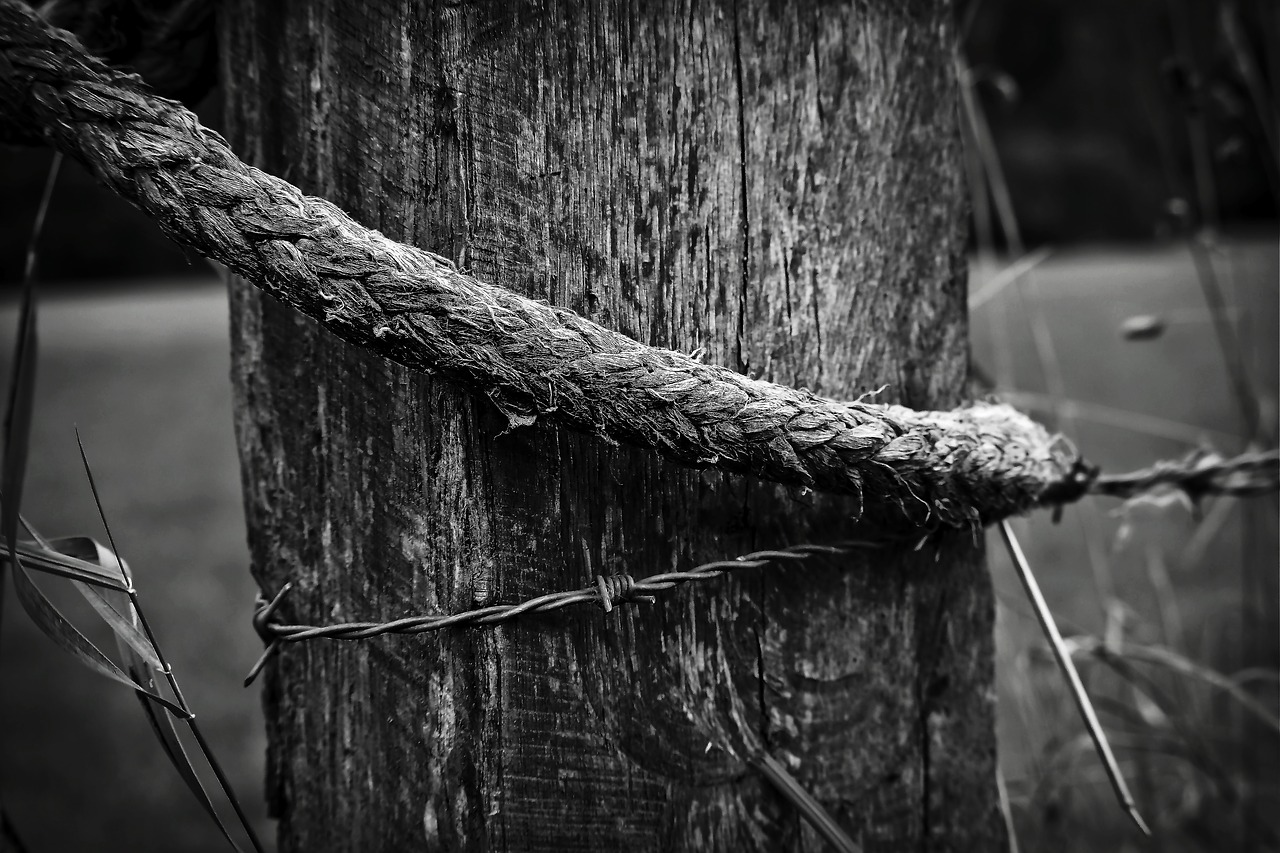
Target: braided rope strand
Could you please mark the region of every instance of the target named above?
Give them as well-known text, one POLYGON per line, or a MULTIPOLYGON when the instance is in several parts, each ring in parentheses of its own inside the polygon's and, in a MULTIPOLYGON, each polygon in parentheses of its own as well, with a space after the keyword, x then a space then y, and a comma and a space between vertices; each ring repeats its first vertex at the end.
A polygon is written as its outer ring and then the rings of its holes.
POLYGON ((1249 494, 1276 490, 1276 454, 1162 463, 1142 473, 1102 478, 1045 429, 1007 405, 982 402, 948 412, 922 412, 896 406, 834 401, 703 363, 682 353, 646 346, 567 311, 525 298, 460 273, 449 261, 359 226, 336 207, 239 161, 224 141, 179 104, 156 97, 137 77, 111 68, 86 53, 72 36, 49 26, 16 0, 0 0, 0 122, 19 135, 34 135, 87 165, 100 180, 151 216, 170 237, 235 270, 347 341, 414 369, 440 372, 468 389, 488 396, 516 425, 542 418, 616 441, 647 447, 680 464, 750 474, 762 479, 858 497, 863 521, 894 526, 977 527, 1041 506, 1066 504, 1090 493, 1126 497, 1168 484, 1191 494, 1249 494))
POLYGON ((464 274, 438 255, 396 243, 357 224, 335 207, 239 161, 224 141, 179 104, 153 96, 141 81, 89 57, 73 38, 48 26, 12 0, 0 0, 0 121, 38 132, 49 144, 86 164, 101 181, 148 213, 175 240, 225 264, 347 341, 417 370, 435 370, 490 399, 516 424, 544 417, 569 427, 648 448, 684 465, 719 468, 797 486, 857 496, 872 519, 917 525, 927 520, 965 527, 1029 510, 1046 486, 1063 476, 1070 463, 1044 429, 1008 406, 984 403, 950 412, 917 412, 902 407, 830 400, 698 362, 683 353, 645 346, 565 310, 527 299, 464 274))

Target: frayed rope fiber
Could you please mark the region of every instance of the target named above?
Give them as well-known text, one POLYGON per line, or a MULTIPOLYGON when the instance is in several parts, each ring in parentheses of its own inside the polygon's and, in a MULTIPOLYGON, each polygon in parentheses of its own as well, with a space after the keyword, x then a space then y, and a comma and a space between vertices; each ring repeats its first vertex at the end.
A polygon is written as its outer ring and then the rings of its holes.
POLYGON ((346 340, 413 369, 438 372, 474 392, 485 394, 517 425, 540 418, 625 443, 651 448, 671 460, 859 498, 863 521, 888 525, 973 527, 1046 505, 1070 502, 1090 491, 1097 475, 1042 427, 1005 404, 978 403, 949 412, 921 412, 897 406, 838 401, 747 377, 674 351, 648 347, 566 310, 528 299, 460 273, 449 261, 360 226, 333 205, 241 162, 218 134, 205 128, 181 104, 156 97, 138 78, 90 57, 73 37, 48 25, 15 0, 0 0, 0 122, 10 124, 14 137, 36 137, 86 165, 101 181, 152 217, 170 237, 237 272, 346 340))

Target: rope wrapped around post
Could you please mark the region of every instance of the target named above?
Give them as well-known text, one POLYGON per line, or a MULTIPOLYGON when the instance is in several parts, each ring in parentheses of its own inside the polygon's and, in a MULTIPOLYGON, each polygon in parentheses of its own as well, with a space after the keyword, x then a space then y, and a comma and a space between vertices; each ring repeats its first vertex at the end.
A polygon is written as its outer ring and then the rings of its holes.
POLYGON ((773 481, 860 497, 867 520, 971 526, 1031 509, 1047 486, 1062 479, 1074 459, 1044 429, 1005 405, 980 404, 950 412, 917 412, 902 407, 840 402, 706 365, 682 353, 648 347, 566 310, 524 298, 461 273, 447 260, 361 227, 334 206, 239 161, 223 140, 177 103, 153 96, 139 79, 90 57, 73 38, 48 26, 20 4, 7 0, 0 4, 0 120, 38 133, 47 143, 84 163, 100 180, 154 218, 169 236, 238 272, 347 340, 414 369, 438 371, 473 391, 485 394, 518 426, 540 417, 621 442, 648 447, 679 463, 745 473, 773 481))
MULTIPOLYGON (((439 372, 471 391, 486 395, 518 427, 540 418, 611 440, 650 448, 679 464, 727 470, 794 486, 854 496, 867 526, 975 528, 1040 506, 1067 503, 1095 489, 1098 473, 1041 426, 1005 404, 977 403, 948 412, 915 411, 901 406, 832 400, 702 363, 681 352, 649 347, 558 307, 525 298, 462 273, 451 262, 358 225, 335 206, 240 161, 221 137, 179 104, 155 96, 137 76, 111 68, 16 0, 0 0, 0 120, 12 138, 38 138, 86 165, 102 182, 151 216, 170 237, 239 273, 349 342, 416 370, 439 372)), ((1274 475, 1276 459, 1263 464, 1274 475)))

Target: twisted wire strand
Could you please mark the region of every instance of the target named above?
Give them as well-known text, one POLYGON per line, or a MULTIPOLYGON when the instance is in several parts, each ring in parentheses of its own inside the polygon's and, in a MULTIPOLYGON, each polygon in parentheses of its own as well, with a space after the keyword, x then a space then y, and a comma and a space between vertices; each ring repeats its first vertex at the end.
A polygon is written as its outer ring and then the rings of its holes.
MULTIPOLYGON (((628 574, 598 575, 594 585, 572 590, 548 593, 514 604, 496 605, 450 614, 423 614, 386 621, 356 621, 317 626, 272 621, 289 588, 288 584, 269 602, 260 596, 253 623, 269 647, 246 680, 250 683, 279 644, 318 639, 356 640, 391 634, 420 634, 451 628, 495 626, 533 613, 549 613, 582 604, 598 604, 607 614, 617 606, 654 603, 657 594, 687 583, 715 579, 731 571, 806 560, 815 555, 843 555, 884 545, 884 541, 851 540, 834 545, 797 545, 782 549, 756 551, 736 558, 705 563, 688 570, 660 573, 637 580, 628 574)), ((1079 463, 1062 483, 1063 493, 1054 498, 1067 502, 1087 493, 1129 499, 1164 488, 1180 489, 1193 499, 1208 495, 1246 497, 1280 490, 1280 451, 1246 453, 1228 460, 1211 453, 1197 452, 1179 461, 1164 461, 1142 470, 1116 475, 1102 475, 1095 469, 1079 463)))
POLYGON ((662 572, 637 580, 626 574, 598 575, 595 585, 541 595, 516 604, 496 605, 450 614, 423 614, 386 621, 357 621, 318 626, 277 622, 274 618, 291 588, 287 582, 269 602, 260 593, 252 622, 267 647, 243 681, 249 686, 283 644, 319 639, 358 640, 393 634, 422 634, 450 628, 491 627, 529 614, 553 612, 581 604, 598 604, 607 614, 619 605, 655 603, 657 594, 684 584, 717 578, 729 572, 787 562, 801 562, 818 555, 837 556, 882 547, 883 543, 860 540, 850 540, 832 545, 803 544, 781 549, 757 551, 731 559, 708 562, 684 571, 662 572))
POLYGON ((1088 490, 1094 494, 1129 499, 1164 488, 1178 489, 1193 500, 1209 495, 1247 497, 1276 492, 1280 487, 1280 450, 1250 452, 1228 459, 1211 452, 1197 451, 1181 460, 1160 461, 1147 468, 1125 474, 1096 476, 1088 490))
POLYGON ((427 614, 381 622, 359 621, 317 626, 272 622, 270 617, 281 602, 280 596, 268 603, 260 599, 255 619, 259 621, 259 630, 267 639, 294 642, 316 639, 356 640, 389 634, 421 634, 448 628, 497 625, 529 614, 553 612, 581 604, 596 604, 606 612, 622 604, 654 603, 654 595, 687 583, 715 579, 729 572, 787 562, 802 562, 818 555, 835 556, 878 547, 874 542, 850 541, 834 545, 799 545, 782 549, 757 551, 731 559, 708 562, 687 570, 659 573, 637 580, 628 575, 599 575, 595 584, 577 589, 544 594, 516 604, 496 605, 445 615, 427 614))

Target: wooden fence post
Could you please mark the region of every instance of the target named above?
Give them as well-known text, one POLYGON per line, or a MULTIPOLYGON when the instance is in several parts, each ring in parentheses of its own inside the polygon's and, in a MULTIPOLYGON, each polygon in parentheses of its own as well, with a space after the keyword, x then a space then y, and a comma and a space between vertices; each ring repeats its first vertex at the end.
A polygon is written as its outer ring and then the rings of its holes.
MULTIPOLYGON (((965 215, 949 3, 912 2, 418 3, 227 0, 220 12, 228 139, 247 160, 343 207, 365 224, 443 255, 482 278, 571 309, 647 343, 690 351, 742 371, 846 400, 887 383, 883 398, 922 408, 956 404, 966 380, 965 215)), ((269 793, 284 850, 818 849, 817 836, 747 763, 770 752, 868 849, 998 849, 1004 833, 995 804, 991 593, 978 548, 968 534, 946 534, 912 545, 795 567, 750 571, 669 594, 652 607, 563 612, 494 629, 288 646, 268 669, 269 793)), ((231 286, 237 421, 255 574, 267 591, 294 582, 285 612, 291 621, 317 623, 458 610, 589 584, 599 573, 645 574, 768 547, 847 538, 853 502, 670 465, 648 453, 539 425, 512 424, 491 404, 347 346, 241 281, 231 286)))

